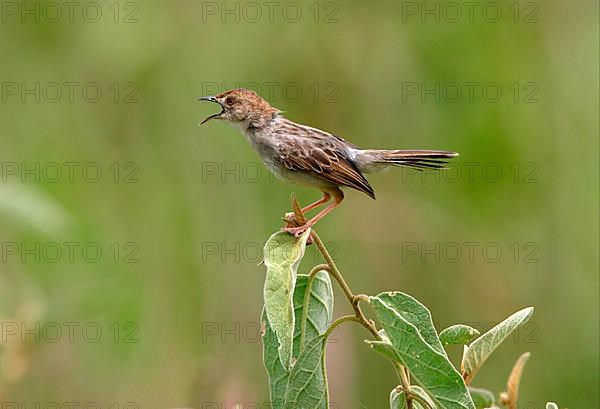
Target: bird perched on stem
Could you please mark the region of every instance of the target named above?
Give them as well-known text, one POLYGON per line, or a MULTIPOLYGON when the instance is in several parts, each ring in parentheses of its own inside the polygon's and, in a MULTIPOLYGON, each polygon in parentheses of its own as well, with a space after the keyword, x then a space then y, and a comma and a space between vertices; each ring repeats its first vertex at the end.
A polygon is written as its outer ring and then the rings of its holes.
POLYGON ((341 187, 349 187, 360 191, 375 199, 375 192, 363 174, 377 172, 391 166, 403 166, 420 170, 427 169, 443 169, 447 160, 459 154, 455 152, 436 150, 397 150, 363 149, 333 134, 311 127, 299 124, 284 118, 281 111, 273 107, 256 93, 246 89, 233 89, 215 96, 206 96, 198 99, 219 104, 221 111, 204 119, 200 125, 214 119, 229 121, 240 130, 268 168, 279 178, 286 181, 316 188, 322 191, 323 195, 321 199, 303 208, 301 212, 307 212, 329 203, 330 204, 301 226, 287 225, 284 230, 298 237, 339 205, 344 197, 341 187))

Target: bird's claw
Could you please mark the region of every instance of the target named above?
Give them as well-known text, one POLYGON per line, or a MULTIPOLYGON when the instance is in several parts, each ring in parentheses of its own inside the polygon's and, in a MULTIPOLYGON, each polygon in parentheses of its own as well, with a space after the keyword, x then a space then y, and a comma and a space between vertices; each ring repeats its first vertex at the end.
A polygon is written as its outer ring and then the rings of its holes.
MULTIPOLYGON (((301 225, 296 216, 295 212, 287 212, 282 219, 286 224, 281 230, 284 231, 296 237, 300 237, 304 232, 310 228, 310 226, 306 224, 301 225)), ((307 245, 312 245, 313 241, 312 235, 310 235, 307 240, 307 245)))
POLYGON ((305 224, 305 225, 300 226, 296 227, 288 226, 282 228, 282 230, 294 236, 295 237, 299 237, 304 233, 310 228, 310 226, 305 224))

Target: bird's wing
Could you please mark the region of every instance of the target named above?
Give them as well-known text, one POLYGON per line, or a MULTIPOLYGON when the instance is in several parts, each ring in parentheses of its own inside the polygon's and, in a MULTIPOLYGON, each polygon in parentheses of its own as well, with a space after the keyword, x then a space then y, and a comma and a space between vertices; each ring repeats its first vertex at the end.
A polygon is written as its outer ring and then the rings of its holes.
POLYGON ((302 127, 309 132, 303 136, 299 136, 296 132, 281 137, 278 152, 278 158, 285 168, 292 171, 303 171, 325 181, 338 185, 350 187, 365 193, 371 197, 375 198, 373 189, 367 180, 352 161, 348 158, 345 150, 341 144, 346 142, 330 134, 330 138, 324 137, 324 132, 320 130, 318 135, 311 135, 312 128, 302 127))

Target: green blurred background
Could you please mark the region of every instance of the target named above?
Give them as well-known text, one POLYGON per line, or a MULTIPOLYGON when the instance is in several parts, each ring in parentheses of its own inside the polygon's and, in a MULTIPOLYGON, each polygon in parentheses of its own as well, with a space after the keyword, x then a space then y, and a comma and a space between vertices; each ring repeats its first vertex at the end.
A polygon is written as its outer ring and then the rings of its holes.
MULTIPOLYGON (((466 3, 386 1, 368 2, 241 2, 75 2, 71 19, 64 3, 3 2, 0 29, 2 96, 0 115, 2 178, 0 185, 0 320, 0 401, 25 403, 96 402, 104 408, 231 408, 269 400, 258 329, 264 269, 258 265, 260 248, 269 235, 279 228, 293 191, 305 205, 319 196, 317 191, 286 185, 269 177, 244 139, 232 128, 216 121, 197 128, 199 121, 219 108, 194 101, 203 94, 241 86, 254 88, 293 120, 328 130, 364 147, 446 149, 462 154, 444 177, 397 170, 369 177, 378 194, 376 202, 357 192, 347 192, 345 204, 318 225, 354 292, 370 294, 397 289, 414 295, 430 308, 438 328, 464 321, 484 330, 524 306, 536 306, 531 323, 501 346, 475 379, 474 385, 501 392, 514 361, 525 350, 532 353, 521 384, 521 407, 541 408, 548 399, 570 408, 598 408, 598 2, 481 2, 470 13, 466 3)), ((392 368, 361 341, 368 335, 351 323, 336 333, 328 349, 331 397, 337 408, 384 408, 396 380, 392 368)), ((310 247, 302 272, 320 260, 310 247)), ((338 291, 337 315, 349 310, 338 291)))

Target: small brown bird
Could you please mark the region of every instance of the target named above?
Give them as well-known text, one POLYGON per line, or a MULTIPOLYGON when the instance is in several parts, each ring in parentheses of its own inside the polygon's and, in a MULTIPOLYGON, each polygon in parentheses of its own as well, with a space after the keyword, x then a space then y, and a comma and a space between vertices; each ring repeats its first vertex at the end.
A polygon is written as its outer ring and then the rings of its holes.
POLYGON ((227 120, 238 128, 247 139, 269 170, 282 180, 320 189, 324 195, 321 199, 303 208, 303 213, 312 210, 333 200, 329 205, 300 227, 287 226, 283 230, 298 236, 311 227, 340 204, 344 197, 341 187, 349 187, 365 193, 375 200, 374 191, 363 173, 378 172, 390 166, 404 166, 420 170, 427 169, 443 169, 447 159, 458 156, 458 153, 438 150, 385 150, 361 149, 339 137, 324 131, 290 121, 282 116, 282 111, 275 108, 254 92, 246 89, 234 89, 215 96, 206 96, 198 99, 218 103, 221 107, 221 111, 202 120, 201 125, 213 119, 227 120))

